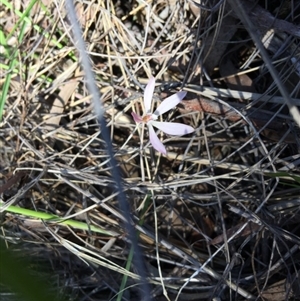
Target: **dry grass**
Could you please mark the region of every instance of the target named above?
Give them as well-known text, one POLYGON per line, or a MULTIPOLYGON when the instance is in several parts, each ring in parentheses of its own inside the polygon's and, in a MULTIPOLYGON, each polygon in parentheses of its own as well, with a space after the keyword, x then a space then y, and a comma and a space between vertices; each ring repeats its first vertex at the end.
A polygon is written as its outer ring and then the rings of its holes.
MULTIPOLYGON (((76 2, 76 9, 105 110, 105 115, 118 164, 122 173, 123 187, 133 215, 153 300, 246 300, 290 300, 299 298, 299 243, 300 139, 298 125, 300 121, 292 117, 282 94, 260 52, 229 4, 221 1, 210 10, 201 9, 187 1, 100 1, 76 2), (181 88, 189 92, 184 102, 164 118, 191 125, 196 129, 194 135, 179 137, 160 135, 168 151, 167 156, 160 156, 148 143, 148 135, 144 133, 144 148, 140 150, 141 129, 137 129, 130 115, 131 111, 140 112, 143 88, 152 74, 158 80, 154 98, 157 102, 181 88)), ((119 208, 115 182, 106 150, 107 142, 102 139, 85 81, 64 3, 44 0, 33 6, 22 41, 10 40, 9 50, 17 49, 16 66, 8 72, 4 67, 9 65, 9 57, 2 53, 1 60, 3 71, 0 80, 1 87, 10 71, 11 77, 1 127, 1 190, 3 203, 2 236, 8 247, 25 256, 30 255, 45 271, 50 265, 55 274, 50 281, 59 292, 68 294, 71 300, 119 300, 140 300, 139 276, 131 259, 134 255, 124 224, 124 214, 119 208), (85 230, 32 216, 11 213, 8 206, 16 206, 85 223, 85 230)), ((300 107, 299 88, 299 43, 298 28, 300 8, 296 2, 279 1, 259 1, 254 14, 250 13, 252 7, 246 7, 250 19, 256 27, 257 36, 266 48, 280 82, 296 106, 300 107)), ((0 23, 7 36, 18 19, 16 10, 23 11, 27 5, 16 2, 13 11, 0 2, 5 13, 0 23)), ((252 1, 240 1, 247 5, 254 5, 252 1)))

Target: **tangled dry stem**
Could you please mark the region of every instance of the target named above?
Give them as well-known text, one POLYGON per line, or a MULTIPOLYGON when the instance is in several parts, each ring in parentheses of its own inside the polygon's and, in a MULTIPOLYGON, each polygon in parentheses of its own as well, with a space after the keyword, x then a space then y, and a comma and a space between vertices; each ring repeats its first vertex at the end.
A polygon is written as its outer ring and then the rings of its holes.
MULTIPOLYGON (((241 300, 254 298, 270 300, 276 295, 281 301, 297 295, 299 244, 299 131, 284 102, 272 102, 281 97, 259 52, 230 6, 222 1, 209 11, 184 1, 91 1, 75 5, 102 98, 116 158, 122 172, 124 191, 135 219, 135 225, 144 254, 152 297, 158 300, 208 300, 217 296, 224 300, 241 300), (130 114, 133 108, 140 113, 143 86, 153 74, 157 79, 155 102, 181 88, 189 92, 181 107, 166 116, 169 121, 179 120, 196 128, 195 134, 178 138, 161 135, 168 150, 167 156, 160 156, 147 145, 148 137, 144 135, 144 149, 139 148, 141 129, 136 129, 130 114)), ((139 294, 139 277, 133 266, 129 271, 124 268, 130 252, 130 243, 122 223, 124 216, 116 201, 115 185, 106 151, 106 142, 102 140, 80 65, 64 6, 57 2, 45 1, 46 13, 37 4, 24 41, 18 46, 19 56, 18 72, 13 73, 1 128, 1 191, 3 201, 9 204, 82 221, 108 231, 106 235, 72 228, 6 212, 3 222, 3 236, 11 248, 18 242, 36 258, 48 257, 59 278, 60 289, 81 300, 110 300, 118 293, 123 275, 129 275, 124 298, 133 301, 139 294), (38 32, 31 24, 37 24, 42 31, 38 32)), ((256 21, 257 30, 283 83, 296 104, 300 102, 298 92, 299 72, 298 67, 299 43, 292 30, 282 29, 275 23, 265 26, 250 13, 252 22, 256 21)), ((281 1, 286 11, 276 15, 276 7, 265 7, 263 1, 254 7, 261 13, 284 21, 294 28, 300 7, 289 6, 287 1, 281 1)), ((15 15, 9 10, 4 26, 8 32, 15 15)))

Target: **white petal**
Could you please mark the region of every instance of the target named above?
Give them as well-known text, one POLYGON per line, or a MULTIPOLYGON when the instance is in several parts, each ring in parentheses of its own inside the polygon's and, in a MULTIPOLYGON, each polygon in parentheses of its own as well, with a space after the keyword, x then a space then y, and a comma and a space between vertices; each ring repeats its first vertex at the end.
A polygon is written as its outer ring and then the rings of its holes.
POLYGON ((141 117, 137 114, 135 112, 131 112, 131 114, 133 118, 136 123, 141 123, 142 121, 142 117, 141 117))
POLYGON ((190 126, 184 124, 178 123, 166 122, 162 122, 152 121, 151 124, 152 125, 167 134, 172 135, 180 136, 194 132, 194 128, 190 126))
POLYGON ((145 114, 147 114, 151 112, 151 106, 153 95, 154 90, 155 86, 155 78, 153 77, 151 77, 148 83, 145 88, 144 93, 144 98, 145 114))
POLYGON ((157 136, 151 124, 148 124, 149 134, 150 141, 152 145, 157 151, 163 153, 161 154, 166 154, 166 150, 164 146, 157 136))
POLYGON ((182 91, 179 92, 165 99, 158 107, 154 113, 154 115, 155 115, 159 116, 173 108, 184 98, 187 93, 188 92, 182 91))

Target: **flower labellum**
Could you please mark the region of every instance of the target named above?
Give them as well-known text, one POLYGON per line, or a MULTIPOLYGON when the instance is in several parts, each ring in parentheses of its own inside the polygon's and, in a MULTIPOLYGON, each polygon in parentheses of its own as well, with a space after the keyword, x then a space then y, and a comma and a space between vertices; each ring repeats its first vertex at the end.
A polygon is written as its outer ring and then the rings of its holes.
POLYGON ((153 127, 155 127, 167 134, 180 136, 194 132, 194 128, 190 126, 179 123, 166 122, 162 122, 156 121, 160 115, 161 115, 175 107, 185 97, 186 93, 185 91, 181 91, 165 99, 157 108, 152 114, 151 107, 155 84, 155 80, 152 76, 145 88, 144 95, 144 107, 145 111, 143 116, 140 116, 133 112, 131 113, 133 118, 136 123, 144 123, 148 126, 150 141, 152 145, 155 149, 163 154, 166 154, 166 150, 164 146, 157 136, 153 127))

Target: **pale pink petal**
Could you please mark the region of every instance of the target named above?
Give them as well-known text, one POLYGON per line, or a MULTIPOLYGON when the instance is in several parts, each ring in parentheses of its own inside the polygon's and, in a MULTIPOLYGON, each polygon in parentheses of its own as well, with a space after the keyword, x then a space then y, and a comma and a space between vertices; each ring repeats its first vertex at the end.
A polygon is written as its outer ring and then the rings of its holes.
POLYGON ((152 121, 151 124, 152 125, 167 134, 172 135, 180 136, 194 132, 194 128, 190 126, 183 124, 179 123, 163 122, 152 121))
POLYGON ((154 115, 159 116, 173 108, 179 103, 180 103, 187 93, 188 92, 182 91, 179 92, 165 99, 158 107, 154 113, 154 115))
POLYGON ((151 77, 148 83, 145 88, 144 93, 144 98, 145 114, 150 113, 151 111, 151 106, 153 95, 154 90, 155 86, 155 78, 153 77, 151 77))
POLYGON ((157 151, 163 153, 161 154, 166 154, 166 150, 164 146, 157 136, 151 124, 148 124, 149 135, 150 141, 152 145, 157 151))
POLYGON ((136 123, 141 123, 142 122, 142 118, 134 112, 131 112, 131 114, 133 118, 136 123))

